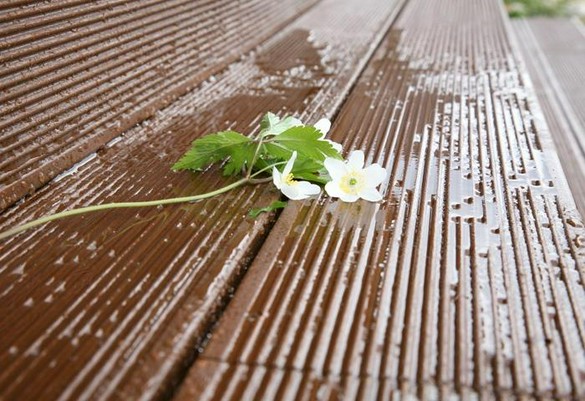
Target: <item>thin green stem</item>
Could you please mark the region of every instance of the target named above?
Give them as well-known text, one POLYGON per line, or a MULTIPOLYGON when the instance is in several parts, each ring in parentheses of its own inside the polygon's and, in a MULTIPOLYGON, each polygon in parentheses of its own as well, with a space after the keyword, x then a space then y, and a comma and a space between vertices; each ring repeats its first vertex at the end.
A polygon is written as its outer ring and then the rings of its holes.
POLYGON ((150 201, 132 202, 120 202, 97 205, 89 206, 70 210, 42 217, 25 224, 12 228, 4 232, 0 233, 0 240, 33 227, 52 221, 76 215, 103 210, 119 208, 132 208, 147 207, 188 202, 209 198, 226 192, 248 182, 247 177, 214 191, 203 194, 190 196, 150 201))
POLYGON ((147 207, 180 203, 189 202, 210 198, 229 191, 245 184, 254 184, 266 181, 263 180, 257 180, 253 178, 257 176, 277 165, 283 164, 285 162, 279 162, 266 167, 249 176, 214 191, 202 194, 190 196, 148 201, 130 202, 120 202, 89 206, 70 210, 50 215, 44 216, 40 218, 0 233, 0 240, 4 239, 8 237, 33 227, 49 222, 67 217, 96 211, 120 208, 132 208, 147 207))
POLYGON ((261 147, 263 140, 263 135, 260 135, 259 138, 257 146, 251 163, 250 164, 246 173, 246 178, 250 178, 252 171, 253 168, 255 164, 261 147))

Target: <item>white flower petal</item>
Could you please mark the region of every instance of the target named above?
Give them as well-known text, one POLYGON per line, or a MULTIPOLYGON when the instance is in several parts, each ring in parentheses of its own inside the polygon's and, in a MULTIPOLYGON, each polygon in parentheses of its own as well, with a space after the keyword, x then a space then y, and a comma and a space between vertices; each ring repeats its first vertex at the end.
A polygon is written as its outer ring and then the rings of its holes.
POLYGON ((387 170, 379 165, 379 164, 375 163, 363 169, 363 175, 365 178, 365 183, 366 187, 376 187, 382 183, 386 179, 387 175, 387 170))
POLYGON ((287 197, 292 200, 302 199, 302 194, 300 194, 296 185, 283 185, 281 191, 287 197))
POLYGON ((291 185, 287 184, 283 185, 282 189, 282 193, 290 199, 293 200, 298 200, 305 199, 320 193, 320 187, 309 182, 305 181, 297 181, 291 185))
POLYGON ((350 194, 348 193, 344 192, 340 194, 339 199, 343 201, 344 202, 356 202, 359 198, 359 196, 354 194, 350 194))
POLYGON ((338 181, 342 179, 347 173, 347 165, 343 161, 336 159, 327 157, 324 161, 324 167, 328 172, 333 181, 338 181))
POLYGON ((318 122, 314 124, 314 128, 315 128, 320 131, 323 135, 324 136, 329 132, 331 125, 331 123, 329 119, 323 118, 318 121, 318 122))
POLYGON ((350 168, 355 170, 359 170, 363 169, 364 165, 364 158, 365 160, 364 152, 360 150, 356 150, 352 151, 348 158, 348 159, 347 163, 350 168))
POLYGON ((339 185, 339 181, 331 181, 325 185, 325 189, 327 193, 330 197, 338 198, 345 202, 354 202, 358 200, 359 196, 354 194, 350 194, 342 190, 339 185))
POLYGON ((292 155, 288 162, 286 164, 283 170, 283 172, 282 174, 284 179, 286 179, 291 172, 293 168, 294 164, 295 161, 297 156, 297 152, 295 151, 293 151, 292 155))
POLYGON ((297 188, 298 186, 298 191, 303 194, 307 197, 317 195, 321 192, 321 188, 317 185, 311 183, 307 181, 298 181, 296 184, 297 188))
POLYGON ((366 188, 362 189, 359 193, 359 197, 368 201, 373 202, 377 202, 381 200, 383 198, 380 192, 374 188, 369 187, 371 188, 366 188))
POLYGON ((276 187, 280 190, 282 185, 282 176, 281 174, 276 167, 273 167, 273 182, 276 187))
POLYGON ((339 181, 329 181, 325 186, 325 190, 330 197, 340 197, 340 196, 343 192, 339 186, 339 181))

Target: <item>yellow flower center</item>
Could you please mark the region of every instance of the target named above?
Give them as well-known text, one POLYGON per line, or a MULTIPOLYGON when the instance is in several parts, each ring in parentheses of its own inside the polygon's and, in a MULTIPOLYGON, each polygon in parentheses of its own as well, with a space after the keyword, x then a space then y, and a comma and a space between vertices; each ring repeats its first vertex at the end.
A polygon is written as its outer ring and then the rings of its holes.
POLYGON ((340 189, 344 192, 350 194, 356 194, 364 187, 363 178, 359 172, 351 172, 346 175, 341 179, 340 184, 340 189))
POLYGON ((285 177, 284 178, 284 183, 287 185, 293 185, 297 183, 297 181, 294 181, 294 175, 291 173, 290 173, 285 177))

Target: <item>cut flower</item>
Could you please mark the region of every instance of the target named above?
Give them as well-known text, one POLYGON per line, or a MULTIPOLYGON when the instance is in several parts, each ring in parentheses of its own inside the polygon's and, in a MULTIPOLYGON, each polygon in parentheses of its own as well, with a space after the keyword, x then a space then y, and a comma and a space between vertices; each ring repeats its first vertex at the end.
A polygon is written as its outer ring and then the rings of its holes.
POLYGON ((297 155, 295 150, 281 173, 276 167, 273 167, 273 184, 286 196, 292 200, 299 200, 308 198, 311 196, 319 194, 321 190, 319 186, 306 181, 299 181, 295 180, 292 171, 297 155))
POLYGON ((332 158, 325 158, 324 165, 332 180, 326 184, 325 189, 329 196, 339 198, 345 202, 354 202, 361 198, 372 202, 376 202, 382 200, 382 194, 375 188, 380 185, 387 175, 386 169, 375 163, 365 168, 364 167, 364 153, 360 150, 355 150, 349 156, 346 162, 332 158))

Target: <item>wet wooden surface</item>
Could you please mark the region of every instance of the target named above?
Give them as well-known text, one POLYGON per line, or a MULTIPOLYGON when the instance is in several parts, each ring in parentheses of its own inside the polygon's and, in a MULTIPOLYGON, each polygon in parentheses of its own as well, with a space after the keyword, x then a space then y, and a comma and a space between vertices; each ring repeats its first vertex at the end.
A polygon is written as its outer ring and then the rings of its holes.
POLYGON ((14 1, 0 3, 0 144, 3 155, 0 165, 0 210, 49 181, 63 170, 78 162, 204 80, 276 32, 291 19, 314 4, 316 0, 290 1, 250 1, 246 2, 173 0, 167 1, 69 1, 52 2, 14 1))
POLYGON ((413 0, 408 2, 358 81, 332 126, 333 139, 341 141, 346 149, 365 149, 368 160, 382 163, 391 173, 385 186, 385 202, 380 205, 364 203, 346 204, 321 197, 317 202, 285 208, 222 317, 208 345, 187 376, 178 399, 235 400, 243 393, 251 399, 280 399, 299 399, 332 388, 348 399, 389 399, 396 396, 435 399, 518 396, 584 398, 585 318, 584 270, 585 236, 548 135, 535 117, 541 115, 516 57, 497 2, 462 2, 413 0))
POLYGON ((559 156, 581 215, 585 215, 585 69, 585 27, 579 20, 539 18, 514 20, 512 24, 520 46, 548 125, 552 137, 558 150, 559 156))
MULTIPOLYGON (((330 0, 283 14, 295 21, 236 62, 227 54, 212 77, 185 74, 201 83, 139 125, 133 127, 0 216, 0 229, 50 212, 93 203, 164 198, 204 192, 226 183, 215 168, 202 174, 171 173, 169 167, 198 135, 230 127, 249 132, 264 112, 292 113, 311 123, 324 116, 335 118, 331 136, 348 150, 359 149, 389 169, 384 202, 346 204, 326 198, 291 203, 282 213, 251 220, 245 216, 250 207, 266 205, 280 196, 269 187, 247 187, 202 203, 138 210, 117 210, 67 219, 16 236, 0 243, 0 399, 267 399, 388 399, 399 396, 423 399, 485 397, 578 399, 585 397, 585 232, 506 21, 498 1, 429 1, 330 0)), ((220 2, 209 2, 209 6, 231 11, 220 2)), ((270 22, 265 35, 282 25, 270 22)), ((59 165, 60 173, 79 157, 59 165)), ((264 37, 251 35, 248 47, 264 37)), ((163 90, 159 107, 169 101, 163 90)))
MULTIPOLYGON (((207 202, 162 209, 157 208, 109 213, 64 220, 43 229, 27 232, 2 243, 0 282, 3 352, 1 358, 0 387, 7 400, 14 397, 35 398, 157 398, 171 388, 202 342, 272 224, 273 216, 264 216, 256 221, 247 218, 249 208, 268 204, 280 196, 272 189, 266 186, 246 188, 207 202), (53 374, 39 375, 46 368, 53 374)), ((326 115, 332 116, 390 23, 398 3, 367 1, 356 11, 339 2, 324 3, 310 10, 256 51, 209 80, 115 142, 101 149, 94 157, 44 187, 24 203, 6 211, 2 217, 2 228, 19 221, 67 207, 108 201, 150 199, 206 192, 227 183, 215 169, 205 174, 172 173, 169 168, 198 136, 232 126, 247 133, 267 110, 292 113, 312 122, 326 115)))

